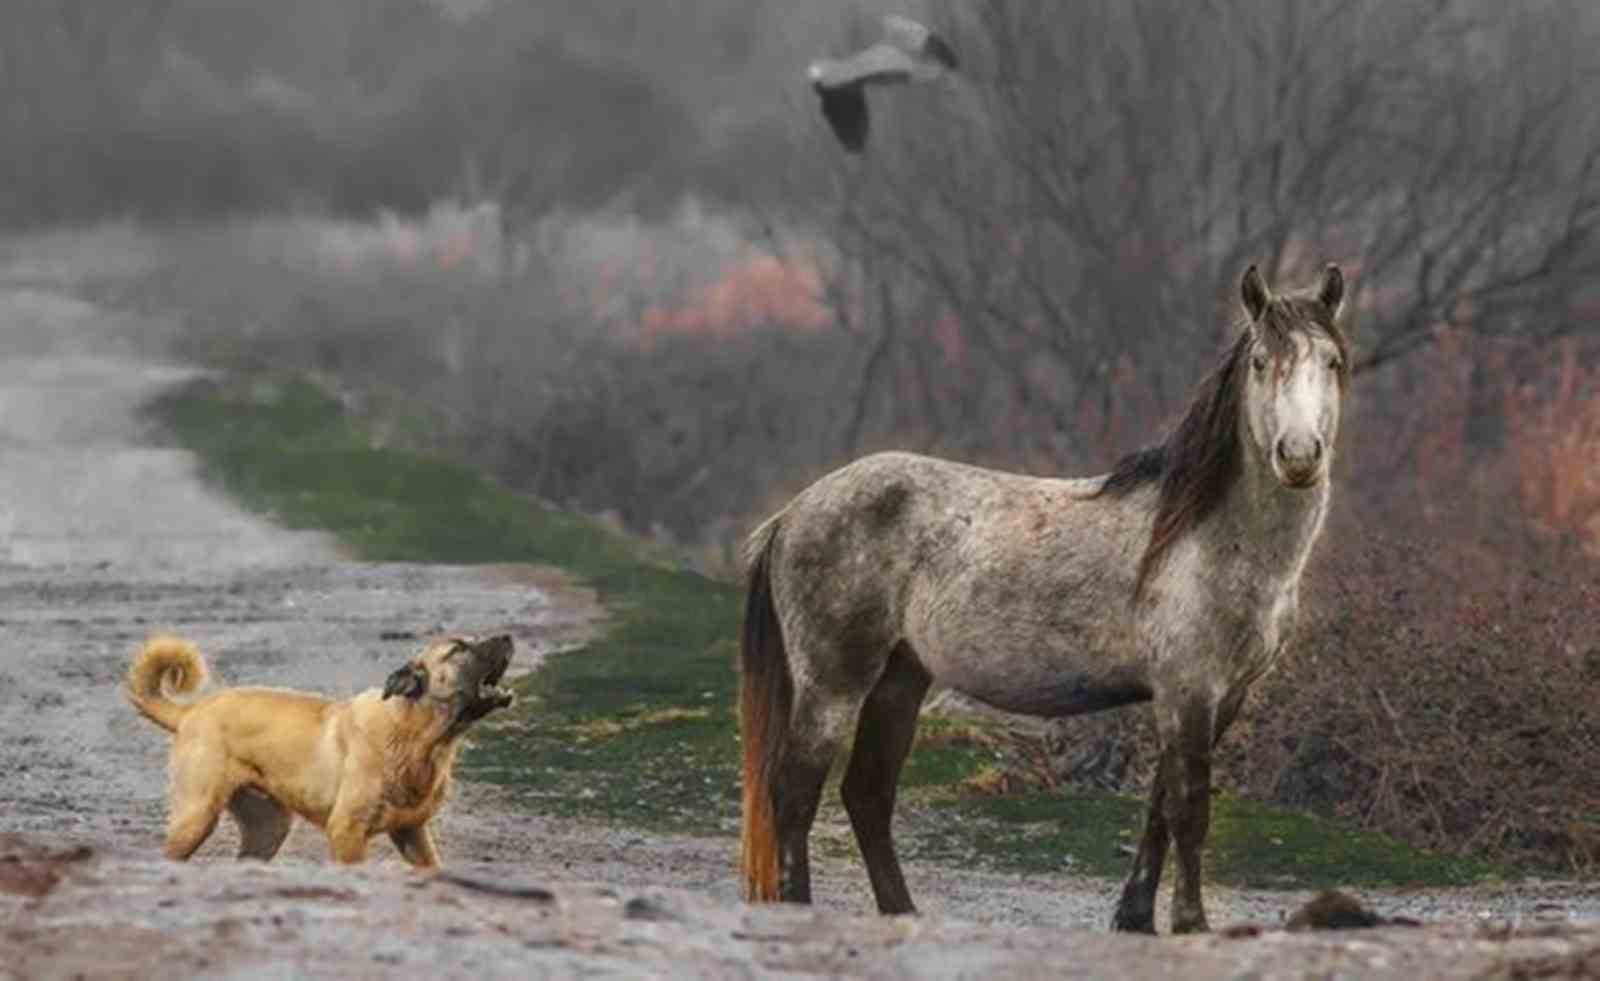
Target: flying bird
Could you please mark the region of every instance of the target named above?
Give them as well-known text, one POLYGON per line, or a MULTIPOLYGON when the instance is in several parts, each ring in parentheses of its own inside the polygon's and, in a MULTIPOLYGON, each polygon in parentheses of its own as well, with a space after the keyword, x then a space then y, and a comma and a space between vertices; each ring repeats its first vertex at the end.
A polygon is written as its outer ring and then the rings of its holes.
POLYGON ((920 23, 901 16, 888 15, 883 18, 885 40, 842 59, 819 59, 810 65, 808 74, 813 87, 820 97, 823 115, 846 151, 858 153, 864 149, 870 127, 866 87, 873 84, 895 84, 931 81, 960 66, 957 54, 945 39, 920 23))

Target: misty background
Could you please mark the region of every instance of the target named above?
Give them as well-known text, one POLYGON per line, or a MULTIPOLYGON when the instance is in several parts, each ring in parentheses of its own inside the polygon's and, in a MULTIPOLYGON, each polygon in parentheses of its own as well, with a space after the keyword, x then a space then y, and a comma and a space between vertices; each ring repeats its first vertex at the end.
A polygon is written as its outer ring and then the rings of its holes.
MULTIPOLYGON (((1530 763, 1515 734, 1528 714, 1552 716, 1569 755, 1595 745, 1600 557, 1600 10, 1589 0, 904 0, 614 0, 0 0, 0 227, 27 240, 38 270, 66 262, 104 303, 162 312, 175 326, 151 342, 222 369, 311 375, 336 390, 382 439, 469 459, 517 489, 658 539, 713 575, 735 576, 739 536, 817 475, 873 449, 898 447, 1035 473, 1089 473, 1158 436, 1237 330, 1237 279, 1255 261, 1277 288, 1300 287, 1330 260, 1346 270, 1356 369, 1328 535, 1312 571, 1300 682, 1268 688, 1261 732, 1242 739, 1250 790, 1354 816, 1421 842, 1531 849, 1577 865, 1600 861, 1593 786, 1549 788, 1555 757, 1530 763), (961 52, 962 72, 937 84, 873 93, 874 137, 859 158, 837 148, 803 79, 807 61, 873 40, 888 10, 928 20, 961 52), (1542 793, 1557 803, 1536 830, 1513 812, 1542 793), (1315 715, 1323 741, 1283 735, 1315 715)), ((1096 750, 1061 765, 1068 776, 1121 787, 1138 766, 1088 735, 1096 750)))

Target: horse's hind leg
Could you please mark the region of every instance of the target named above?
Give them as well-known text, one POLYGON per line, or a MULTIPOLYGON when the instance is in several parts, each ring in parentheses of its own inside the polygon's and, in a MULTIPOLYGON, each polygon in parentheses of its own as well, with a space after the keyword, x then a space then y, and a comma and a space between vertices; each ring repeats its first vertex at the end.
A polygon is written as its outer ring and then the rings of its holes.
POLYGON ((1170 833, 1165 804, 1168 781, 1168 754, 1164 753, 1153 781, 1142 834, 1135 857, 1112 920, 1112 930, 1155 934, 1155 902, 1163 867, 1169 847, 1170 833))
POLYGON ((847 770, 841 785, 841 794, 868 872, 880 913, 895 914, 915 912, 898 860, 890 829, 901 769, 912 745, 920 707, 932 679, 907 645, 901 643, 892 654, 883 673, 863 705, 847 770))
POLYGON ((770 783, 779 854, 779 899, 786 902, 809 903, 811 898, 808 839, 817 812, 824 783, 843 736, 854 722, 856 705, 837 696, 825 696, 813 689, 799 688, 796 692, 789 728, 770 783))
POLYGON ((290 832, 292 821, 290 812, 271 798, 246 786, 236 791, 229 800, 227 808, 240 829, 241 839, 238 854, 239 859, 256 859, 268 862, 276 855, 290 832))

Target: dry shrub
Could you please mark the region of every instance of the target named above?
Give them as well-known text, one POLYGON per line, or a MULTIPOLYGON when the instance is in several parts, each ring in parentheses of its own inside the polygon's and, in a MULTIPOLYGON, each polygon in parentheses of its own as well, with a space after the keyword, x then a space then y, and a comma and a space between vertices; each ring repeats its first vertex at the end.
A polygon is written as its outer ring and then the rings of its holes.
POLYGON ((1056 773, 1060 782, 1078 789, 1142 793, 1148 788, 1155 770, 1157 744, 1150 709, 1146 704, 1089 715, 1053 720, 1047 726, 1044 743, 1054 760, 1056 773))
POLYGON ((1508 385, 1504 412, 1512 438, 1509 455, 1517 480, 1517 489, 1524 510, 1542 531, 1578 538, 1593 549, 1600 550, 1600 364, 1595 363, 1596 343, 1585 346, 1570 336, 1556 343, 1552 363, 1539 384, 1508 385))
POLYGON ((1600 746, 1600 639, 1593 634, 1593 615, 1600 601, 1600 573, 1591 559, 1558 545, 1529 540, 1521 551, 1475 551, 1444 540, 1408 541, 1361 531, 1358 515, 1344 514, 1308 584, 1309 609, 1292 652, 1261 688, 1230 742, 1225 769, 1247 794, 1346 818, 1426 848, 1584 870, 1600 861, 1593 834, 1584 830, 1600 801, 1600 770, 1591 765, 1600 746))

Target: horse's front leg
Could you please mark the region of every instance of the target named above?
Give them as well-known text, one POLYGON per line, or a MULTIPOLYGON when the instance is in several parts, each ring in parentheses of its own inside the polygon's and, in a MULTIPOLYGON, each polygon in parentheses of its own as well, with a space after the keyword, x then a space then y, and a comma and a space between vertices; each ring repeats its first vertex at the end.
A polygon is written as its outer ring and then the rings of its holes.
POLYGON ((1141 839, 1111 923, 1113 931, 1155 934, 1155 901, 1171 835, 1167 819, 1165 803, 1168 780, 1169 754, 1163 752, 1153 781, 1141 839))
POLYGON ((1168 825, 1177 848, 1176 878, 1171 916, 1173 933, 1203 932, 1209 929, 1202 900, 1202 851, 1209 828, 1212 747, 1215 741, 1217 713, 1213 702, 1193 697, 1167 709, 1158 708, 1158 726, 1161 730, 1166 781, 1165 804, 1168 825))

